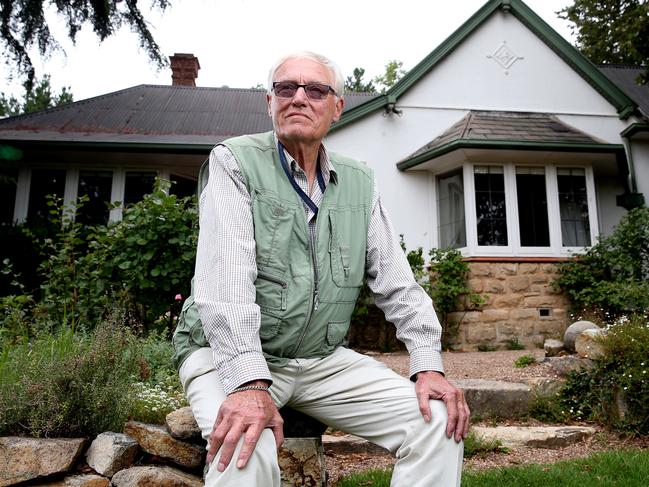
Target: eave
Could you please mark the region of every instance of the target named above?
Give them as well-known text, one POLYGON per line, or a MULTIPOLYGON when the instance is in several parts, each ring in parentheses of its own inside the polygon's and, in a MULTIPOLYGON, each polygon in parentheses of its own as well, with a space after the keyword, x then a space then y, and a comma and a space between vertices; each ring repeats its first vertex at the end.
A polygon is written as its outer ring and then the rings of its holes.
POLYGON ((623 157, 625 153, 624 146, 620 144, 603 144, 568 142, 548 142, 505 140, 490 140, 460 139, 432 149, 397 163, 397 168, 401 171, 406 171, 434 159, 457 150, 468 149, 507 150, 556 152, 591 153, 607 153, 623 157))

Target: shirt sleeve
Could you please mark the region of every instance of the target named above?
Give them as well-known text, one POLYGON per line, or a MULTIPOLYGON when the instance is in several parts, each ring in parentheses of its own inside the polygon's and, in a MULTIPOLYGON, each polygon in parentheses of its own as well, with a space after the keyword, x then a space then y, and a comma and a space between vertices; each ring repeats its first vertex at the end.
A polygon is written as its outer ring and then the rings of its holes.
POLYGON ((369 287, 374 294, 376 304, 384 312, 386 319, 396 325, 397 336, 406 346, 410 355, 410 378, 420 371, 437 371, 443 373, 443 366, 441 356, 441 337, 442 327, 434 310, 432 300, 416 281, 411 270, 406 257, 394 232, 391 221, 382 205, 378 191, 375 188, 368 231, 366 273, 369 287))
POLYGON ((254 380, 265 380, 273 382, 262 351, 259 335, 260 321, 260 312, 255 300, 256 295, 254 283, 257 277, 254 232, 250 195, 246 187, 244 178, 233 154, 225 146, 216 146, 210 154, 209 167, 209 180, 200 197, 200 226, 195 269, 195 299, 206 337, 212 350, 216 369, 226 394, 244 383, 254 380))

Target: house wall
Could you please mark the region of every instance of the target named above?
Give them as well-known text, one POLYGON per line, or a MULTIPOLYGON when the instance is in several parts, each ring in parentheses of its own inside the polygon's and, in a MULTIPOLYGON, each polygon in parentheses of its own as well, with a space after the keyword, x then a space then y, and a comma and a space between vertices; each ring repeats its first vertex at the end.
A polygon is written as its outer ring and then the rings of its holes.
POLYGON ((479 311, 455 312, 450 314, 448 319, 450 330, 449 334, 455 347, 467 350, 475 350, 482 345, 505 348, 508 340, 517 341, 529 348, 541 346, 546 338, 562 338, 565 330, 571 322, 567 312, 569 303, 566 297, 553 289, 552 282, 557 276, 557 264, 545 262, 524 262, 518 263, 500 262, 470 262, 469 266, 470 270, 469 284, 473 292, 481 294, 487 301, 479 311))
POLYGON ((645 204, 649 206, 649 140, 634 138, 631 145, 632 149, 633 163, 634 163, 636 178, 637 191, 644 194, 645 200, 645 204))

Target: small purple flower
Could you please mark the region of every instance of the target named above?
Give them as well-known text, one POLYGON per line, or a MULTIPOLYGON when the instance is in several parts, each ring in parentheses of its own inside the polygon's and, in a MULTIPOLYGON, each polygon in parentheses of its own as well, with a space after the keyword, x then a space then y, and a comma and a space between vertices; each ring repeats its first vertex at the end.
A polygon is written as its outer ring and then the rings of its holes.
POLYGON ((179 292, 179 294, 176 294, 175 299, 175 301, 180 301, 182 300, 182 296, 179 292))

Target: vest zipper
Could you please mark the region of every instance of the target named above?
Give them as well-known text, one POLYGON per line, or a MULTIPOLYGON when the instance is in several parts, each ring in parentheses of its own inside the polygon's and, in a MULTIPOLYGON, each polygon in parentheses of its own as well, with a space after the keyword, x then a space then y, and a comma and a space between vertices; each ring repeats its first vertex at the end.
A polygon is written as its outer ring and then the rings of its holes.
POLYGON ((307 224, 307 229, 309 232, 309 238, 310 250, 314 272, 313 271, 314 280, 314 284, 312 296, 312 301, 308 316, 306 321, 306 325, 304 326, 295 349, 295 355, 297 354, 306 335, 312 319, 314 312, 318 310, 319 302, 319 296, 318 283, 319 277, 317 267, 316 249, 317 221, 316 222, 316 230, 312 236, 307 224))

